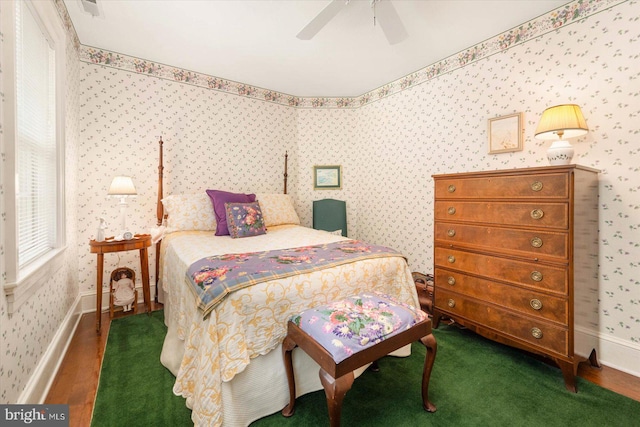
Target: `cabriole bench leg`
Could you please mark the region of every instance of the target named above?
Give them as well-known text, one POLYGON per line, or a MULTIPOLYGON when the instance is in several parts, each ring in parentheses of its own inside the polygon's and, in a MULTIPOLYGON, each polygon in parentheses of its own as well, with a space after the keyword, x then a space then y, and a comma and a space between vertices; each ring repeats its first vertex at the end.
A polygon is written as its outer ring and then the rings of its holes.
POLYGON ((422 382, 422 390, 423 408, 429 412, 436 412, 436 406, 428 400, 428 387, 431 373, 435 360, 437 349, 437 344, 434 335, 430 334, 420 339, 420 341, 426 346, 426 352, 422 382))
POLYGON ((292 360, 292 350, 296 347, 296 343, 292 339, 287 336, 283 342, 282 346, 282 350, 286 373, 288 382, 290 398, 289 403, 281 412, 283 416, 288 417, 292 416, 294 413, 294 408, 296 395, 294 374, 292 360))
POLYGON ((351 387, 354 381, 354 375, 352 371, 336 379, 335 379, 321 368, 319 374, 321 382, 324 388, 329 412, 330 424, 331 427, 339 427, 340 425, 341 410, 343 398, 351 387))

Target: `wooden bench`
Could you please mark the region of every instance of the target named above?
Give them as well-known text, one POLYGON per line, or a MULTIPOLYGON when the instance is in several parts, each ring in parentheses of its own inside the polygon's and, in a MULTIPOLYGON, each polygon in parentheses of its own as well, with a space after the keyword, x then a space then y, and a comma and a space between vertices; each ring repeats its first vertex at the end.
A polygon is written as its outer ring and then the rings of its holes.
POLYGON ((429 412, 436 412, 436 406, 428 400, 428 390, 429 380, 436 354, 437 346, 431 327, 431 321, 425 313, 407 305, 398 303, 386 296, 374 293, 366 293, 324 306, 305 311, 288 322, 288 331, 283 344, 283 355, 290 393, 290 402, 282 411, 282 416, 289 417, 293 415, 296 395, 292 358, 292 350, 297 346, 306 352, 320 367, 319 376, 325 391, 331 427, 339 426, 343 398, 354 382, 354 375, 353 371, 415 341, 419 340, 426 346, 426 354, 422 377, 422 398, 423 408, 429 412), (380 318, 382 324, 386 323, 382 336, 372 336, 380 327, 376 320, 380 318), (374 319, 369 330, 362 326, 365 321, 374 319), (389 324, 400 325, 396 331, 388 332, 389 324), (346 343, 340 338, 351 335, 346 343), (391 317, 399 314, 405 318, 400 321, 398 317, 391 317), (356 326, 349 329, 349 323, 356 326))

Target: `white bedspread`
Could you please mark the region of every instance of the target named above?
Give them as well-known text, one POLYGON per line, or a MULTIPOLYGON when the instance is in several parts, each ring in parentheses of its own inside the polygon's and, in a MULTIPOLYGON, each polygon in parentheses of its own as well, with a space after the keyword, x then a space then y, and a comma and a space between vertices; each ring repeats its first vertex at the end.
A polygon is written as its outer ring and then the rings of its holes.
MULTIPOLYGON (((286 323, 291 316, 305 309, 368 290, 378 290, 414 306, 419 306, 415 289, 407 263, 403 257, 380 258, 362 261, 307 274, 267 282, 234 292, 218 305, 208 318, 203 320, 193 295, 187 287, 185 273, 190 264, 205 256, 289 248, 336 241, 345 239, 325 232, 298 226, 287 225, 269 228, 268 234, 248 238, 232 239, 228 236, 215 237, 213 232, 181 232, 168 234, 162 241, 161 280, 166 297, 165 306, 165 321, 169 328, 169 335, 174 334, 184 344, 182 349, 163 348, 163 360, 171 359, 172 355, 164 353, 176 351, 181 359, 173 392, 186 398, 188 407, 192 409, 192 419, 196 425, 229 425, 223 406, 223 382, 230 382, 247 367, 252 359, 264 355, 279 347, 286 334, 286 323)), ((254 390, 259 395, 274 402, 271 413, 282 409, 283 396, 272 396, 269 390, 254 390)), ((281 364, 281 357, 269 357, 270 363, 281 364)), ((261 414, 245 417, 244 425, 266 412, 261 414)), ((245 406, 253 405, 248 395, 245 406)))

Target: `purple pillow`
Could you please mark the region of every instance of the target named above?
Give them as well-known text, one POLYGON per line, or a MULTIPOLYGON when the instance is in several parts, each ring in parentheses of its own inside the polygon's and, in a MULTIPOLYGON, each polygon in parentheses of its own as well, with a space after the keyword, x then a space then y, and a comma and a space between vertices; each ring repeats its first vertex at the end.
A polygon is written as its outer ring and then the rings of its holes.
POLYGON ((225 207, 225 203, 243 203, 254 202, 256 198, 255 194, 250 194, 234 193, 216 190, 206 190, 206 192, 212 201, 217 224, 215 235, 218 236, 229 235, 225 207))
POLYGON ((250 203, 225 203, 227 217, 228 229, 229 233, 232 238, 237 238, 261 235, 266 233, 266 229, 264 219, 260 207, 259 202, 254 202, 250 203))

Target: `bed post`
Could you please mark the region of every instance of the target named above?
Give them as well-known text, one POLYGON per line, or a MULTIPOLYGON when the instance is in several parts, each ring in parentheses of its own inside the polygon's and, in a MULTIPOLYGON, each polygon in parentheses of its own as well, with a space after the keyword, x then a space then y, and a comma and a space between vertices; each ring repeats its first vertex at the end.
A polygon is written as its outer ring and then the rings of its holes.
POLYGON ((163 207, 162 203, 163 193, 163 145, 162 136, 160 136, 159 142, 159 155, 158 178, 158 184, 157 207, 157 226, 161 226, 163 218, 163 207))
POLYGON ((287 183, 288 175, 287 171, 288 155, 288 151, 285 151, 285 159, 284 178, 284 194, 287 194, 287 183))
MULTIPOLYGON (((160 136, 159 142, 159 154, 158 177, 157 213, 157 226, 161 226, 163 222, 164 213, 162 201, 163 195, 163 145, 162 136, 160 136)), ((156 251, 155 274, 156 283, 155 302, 158 303, 159 285, 159 279, 160 265, 159 267, 161 239, 156 244, 156 251)))

